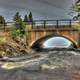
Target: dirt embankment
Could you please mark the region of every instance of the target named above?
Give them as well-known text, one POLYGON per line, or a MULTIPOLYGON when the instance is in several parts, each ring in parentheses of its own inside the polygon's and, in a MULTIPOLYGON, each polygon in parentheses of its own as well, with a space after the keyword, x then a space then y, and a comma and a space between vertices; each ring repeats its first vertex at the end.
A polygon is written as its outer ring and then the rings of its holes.
POLYGON ((29 50, 30 50, 27 46, 25 42, 20 39, 21 40, 17 39, 16 40, 12 38, 9 32, 0 32, 0 54, 1 58, 3 56, 10 56, 8 57, 13 56, 17 56, 21 55, 28 54, 29 50))

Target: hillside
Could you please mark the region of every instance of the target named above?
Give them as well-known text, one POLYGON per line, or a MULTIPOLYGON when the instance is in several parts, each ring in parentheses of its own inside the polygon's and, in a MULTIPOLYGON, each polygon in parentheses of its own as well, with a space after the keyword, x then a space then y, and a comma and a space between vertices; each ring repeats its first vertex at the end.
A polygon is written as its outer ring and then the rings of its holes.
POLYGON ((27 47, 25 42, 21 40, 18 39, 14 40, 11 36, 9 32, 0 32, 0 56, 8 56, 9 57, 23 55, 28 54, 28 53, 30 49, 27 47))

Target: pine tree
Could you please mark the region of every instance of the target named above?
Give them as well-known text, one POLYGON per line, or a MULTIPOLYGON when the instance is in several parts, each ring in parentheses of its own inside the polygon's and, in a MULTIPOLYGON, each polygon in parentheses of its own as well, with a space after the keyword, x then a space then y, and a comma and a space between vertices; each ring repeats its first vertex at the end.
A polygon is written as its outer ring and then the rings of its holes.
POLYGON ((22 37, 25 33, 25 26, 20 15, 19 16, 19 12, 18 12, 14 15, 13 20, 15 21, 14 26, 14 31, 13 31, 15 35, 22 37))
POLYGON ((22 19, 20 15, 19 16, 19 12, 18 12, 14 15, 13 19, 15 22, 15 23, 16 28, 21 28, 22 23, 22 19))
POLYGON ((28 20, 27 13, 24 18, 23 22, 28 22, 28 20))
POLYGON ((13 20, 16 22, 20 22, 21 20, 21 15, 20 17, 19 12, 18 12, 14 15, 13 20))
POLYGON ((3 16, 0 16, 0 24, 5 24, 5 20, 3 16))
POLYGON ((29 21, 32 22, 33 20, 33 16, 31 11, 29 14, 29 21))

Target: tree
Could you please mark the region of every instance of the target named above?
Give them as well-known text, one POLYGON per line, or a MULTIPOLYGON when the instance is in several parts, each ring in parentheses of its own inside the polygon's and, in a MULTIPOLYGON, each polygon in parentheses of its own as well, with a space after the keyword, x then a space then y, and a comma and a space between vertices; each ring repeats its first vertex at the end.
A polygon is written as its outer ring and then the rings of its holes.
POLYGON ((78 14, 72 18, 74 19, 77 20, 80 20, 80 0, 77 0, 73 6, 73 11, 74 11, 78 14))
POLYGON ((4 29, 5 32, 5 23, 6 25, 4 17, 0 15, 0 27, 3 27, 4 29))
POLYGON ((28 22, 28 20, 27 13, 24 18, 23 22, 28 22))
POLYGON ((13 18, 13 19, 15 22, 19 22, 21 19, 21 15, 20 17, 19 12, 16 12, 16 13, 13 18))
POLYGON ((13 20, 15 21, 15 25, 17 29, 18 28, 21 29, 22 25, 22 19, 20 15, 19 16, 19 12, 18 12, 14 15, 13 20))
POLYGON ((12 29, 12 33, 13 37, 23 37, 25 33, 25 26, 20 15, 19 16, 19 12, 18 12, 14 15, 13 20, 15 21, 14 25, 12 29))
POLYGON ((33 16, 31 11, 29 14, 29 21, 32 22, 33 20, 33 16))
POLYGON ((5 20, 4 17, 0 15, 0 24, 5 24, 5 20))

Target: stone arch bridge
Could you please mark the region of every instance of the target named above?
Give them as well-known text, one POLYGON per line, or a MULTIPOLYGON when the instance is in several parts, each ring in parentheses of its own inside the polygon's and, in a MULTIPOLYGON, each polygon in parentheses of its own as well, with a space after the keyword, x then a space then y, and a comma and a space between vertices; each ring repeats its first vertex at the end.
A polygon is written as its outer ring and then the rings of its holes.
MULTIPOLYGON (((66 38, 72 42, 75 46, 79 48, 80 46, 80 34, 78 30, 73 28, 73 22, 70 20, 55 20, 56 24, 52 23, 54 24, 50 23, 50 24, 47 23, 49 20, 45 20, 44 19, 43 24, 37 25, 36 24, 32 24, 32 29, 28 31, 28 35, 27 40, 28 46, 31 47, 35 45, 36 43, 51 37, 54 36, 61 36, 66 38), (62 21, 63 23, 62 24, 58 22, 62 21)), ((54 19, 53 21, 51 20, 49 21, 51 22, 51 21, 54 22, 54 19)))

